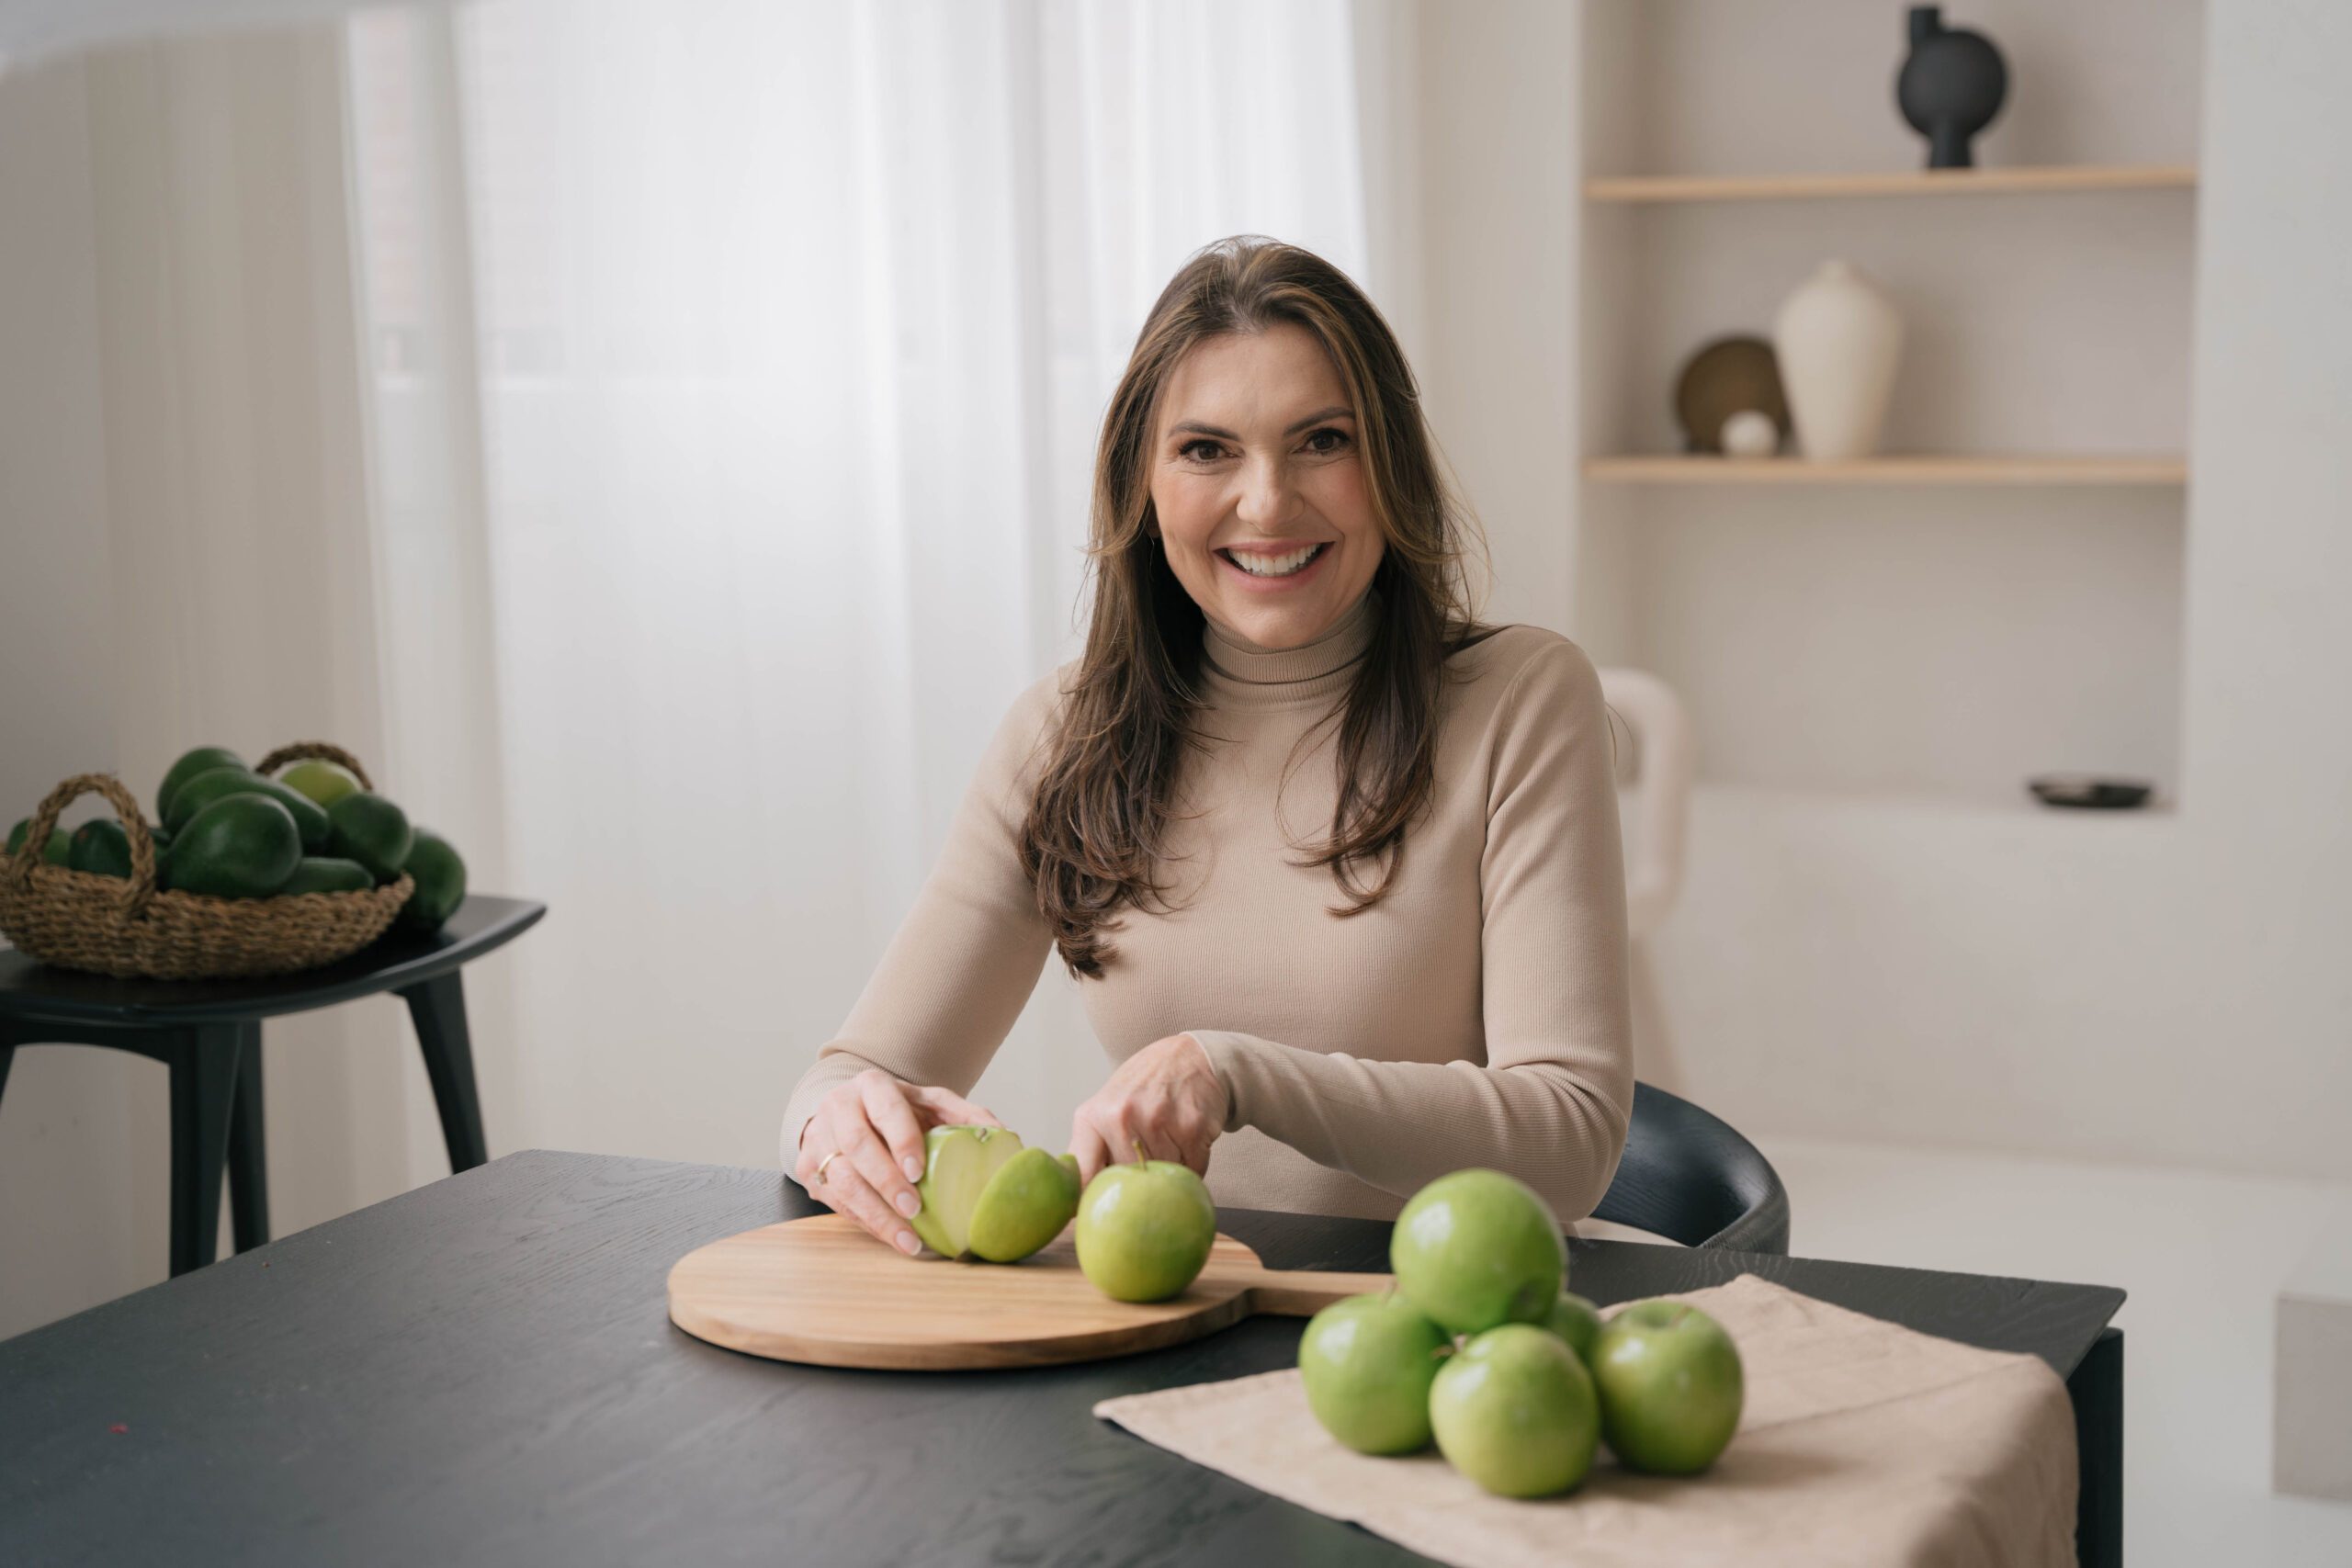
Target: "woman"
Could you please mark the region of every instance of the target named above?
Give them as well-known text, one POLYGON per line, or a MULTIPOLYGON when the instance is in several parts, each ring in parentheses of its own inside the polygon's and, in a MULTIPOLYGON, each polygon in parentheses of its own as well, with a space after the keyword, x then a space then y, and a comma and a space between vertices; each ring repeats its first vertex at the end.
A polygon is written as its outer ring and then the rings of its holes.
POLYGON ((1219 1204, 1384 1218, 1431 1177, 1476 1165, 1520 1176, 1566 1218, 1589 1214, 1614 1173, 1631 1102, 1624 892, 1608 726, 1595 672, 1574 644, 1535 627, 1476 627, 1464 598, 1459 518, 1442 480, 1409 368, 1377 310, 1340 272, 1301 249, 1255 239, 1220 242, 1182 268, 1152 310, 1104 421, 1091 512, 1097 592, 1084 657, 1026 692, 999 728, 929 882, 842 1030, 796 1089, 783 1131, 786 1163, 813 1195, 910 1255, 926 1127, 994 1120, 964 1100, 1026 1001, 1050 948, 1080 977, 1091 1021, 1116 1067, 1070 1129, 1082 1174, 1144 1155, 1203 1171, 1219 1204))

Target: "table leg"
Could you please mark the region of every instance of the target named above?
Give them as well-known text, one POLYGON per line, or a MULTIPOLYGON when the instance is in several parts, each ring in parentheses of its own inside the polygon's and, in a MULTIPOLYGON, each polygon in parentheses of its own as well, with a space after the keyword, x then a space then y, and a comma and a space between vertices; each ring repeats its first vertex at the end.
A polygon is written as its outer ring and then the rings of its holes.
POLYGON ((460 971, 454 971, 398 992, 408 1003, 440 1116, 453 1174, 484 1164, 488 1159, 471 1056, 460 971))
POLYGON ((241 1038, 228 1148, 228 1169, 234 1247, 241 1253, 267 1242, 269 1230, 262 1065, 262 1029, 258 1021, 237 1024, 241 1038))
POLYGON ((2067 1382, 2075 1417, 2080 1480, 2077 1517, 2077 1558, 2081 1568, 2121 1568, 2123 1559, 2123 1391, 2124 1337, 2122 1330, 2109 1325, 2096 1341, 2067 1382))
POLYGON ((216 1255, 222 1179, 232 1118, 235 1083, 246 1024, 198 1025, 171 1032, 167 1041, 172 1104, 170 1271, 174 1278, 211 1262, 216 1255))

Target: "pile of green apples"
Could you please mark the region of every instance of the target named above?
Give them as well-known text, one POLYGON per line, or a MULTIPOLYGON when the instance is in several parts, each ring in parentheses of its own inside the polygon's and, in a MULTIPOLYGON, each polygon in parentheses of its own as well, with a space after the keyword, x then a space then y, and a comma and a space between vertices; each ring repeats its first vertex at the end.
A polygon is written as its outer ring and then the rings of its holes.
POLYGON ((1123 1303, 1149 1303, 1171 1298, 1187 1289, 1206 1263, 1216 1236, 1216 1208, 1201 1178, 1181 1163, 1151 1160, 1106 1167, 1081 1190, 1075 1156, 1023 1146, 1018 1135, 1003 1128, 959 1125, 933 1128, 926 1135, 926 1171, 916 1186, 922 1206, 910 1223, 925 1245, 940 1257, 1003 1264, 1018 1262, 1047 1246, 1076 1218, 1076 1251, 1082 1272, 1105 1295, 1123 1303))
POLYGON ((1741 1361, 1729 1335, 1706 1313, 1670 1300, 1633 1303, 1604 1323, 1591 1302, 1566 1292, 1566 1253, 1555 1217, 1536 1192, 1501 1172, 1471 1168, 1436 1179, 1408 1202, 1392 1233, 1393 1292, 1348 1298, 1317 1313, 1302 1337, 1298 1367, 1316 1417, 1337 1440, 1367 1455, 1408 1455, 1435 1442, 1448 1462, 1488 1493, 1526 1499, 1566 1493, 1584 1481, 1604 1439, 1622 1466, 1678 1476, 1704 1471, 1730 1443, 1744 1403, 1741 1361))

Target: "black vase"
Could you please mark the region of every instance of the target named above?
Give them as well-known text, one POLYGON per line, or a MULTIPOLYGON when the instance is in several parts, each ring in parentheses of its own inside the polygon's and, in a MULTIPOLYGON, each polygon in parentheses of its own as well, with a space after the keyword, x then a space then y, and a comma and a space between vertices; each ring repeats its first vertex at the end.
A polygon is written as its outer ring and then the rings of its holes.
POLYGON ((1974 163, 1968 141, 1994 119, 2005 97, 2007 82, 2005 63, 1999 50, 1979 31, 1944 28, 1938 6, 1915 6, 1907 11, 1911 51, 1900 72, 1896 86, 1897 102, 1908 124, 1930 140, 1929 168, 1970 167, 1974 163))

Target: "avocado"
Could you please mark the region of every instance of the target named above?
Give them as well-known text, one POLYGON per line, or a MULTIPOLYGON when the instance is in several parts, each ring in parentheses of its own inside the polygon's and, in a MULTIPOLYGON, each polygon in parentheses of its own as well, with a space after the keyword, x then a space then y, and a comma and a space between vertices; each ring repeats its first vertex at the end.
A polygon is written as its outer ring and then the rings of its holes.
POLYGON ((465 864, 454 847, 444 838, 428 829, 415 829, 413 846, 402 869, 415 880, 416 888, 400 913, 400 922, 407 928, 429 932, 437 931, 465 898, 467 875, 465 864))
POLYGON ((129 836, 120 823, 110 818, 94 818, 79 827, 70 838, 67 864, 76 871, 126 879, 131 876, 131 853, 129 836))
POLYGON ((277 800, 265 794, 231 794, 204 807, 176 835, 167 861, 168 886, 180 891, 222 897, 261 897, 272 895, 291 876, 302 857, 301 838, 291 814, 277 800))
POLYGON ((371 792, 355 792, 335 801, 327 810, 330 827, 328 853, 356 862, 380 884, 397 879, 411 852, 413 835, 404 813, 393 802, 371 792))
POLYGON ((305 855, 299 863, 291 877, 277 889, 277 896, 289 897, 306 894, 367 891, 375 887, 374 880, 363 866, 351 860, 305 855))
POLYGON ((221 768, 199 774, 185 783, 175 794, 164 825, 177 835, 197 814, 216 801, 234 794, 255 794, 277 800, 294 818, 306 852, 323 852, 328 842, 328 823, 324 810, 307 796, 277 781, 242 769, 221 768))
MULTIPOLYGON (((64 865, 68 863, 69 847, 68 838, 62 829, 52 829, 43 853, 44 863, 54 865, 64 865)), ((6 842, 6 853, 11 859, 22 846, 29 831, 32 820, 28 818, 18 820, 12 829, 6 842)))
POLYGON ((159 819, 168 818, 173 798, 183 784, 201 773, 225 767, 245 769, 246 765, 237 754, 224 748, 206 746, 194 749, 183 754, 168 771, 157 791, 156 807, 159 819))

